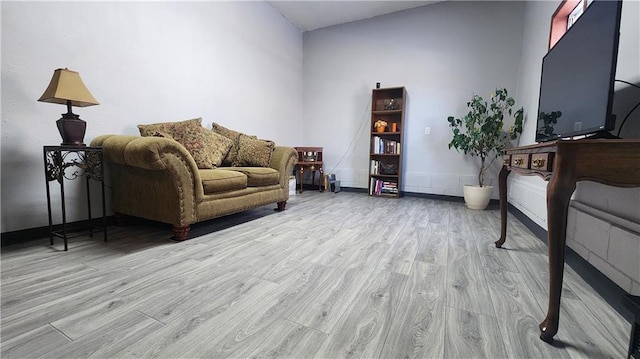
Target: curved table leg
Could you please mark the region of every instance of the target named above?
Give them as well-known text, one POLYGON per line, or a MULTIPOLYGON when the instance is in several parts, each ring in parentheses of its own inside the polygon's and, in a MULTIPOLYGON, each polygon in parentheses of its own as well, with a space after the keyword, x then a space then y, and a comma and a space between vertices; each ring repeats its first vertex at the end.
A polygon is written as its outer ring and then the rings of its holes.
POLYGON ((499 195, 500 205, 501 225, 501 229, 500 236, 499 240, 495 242, 496 247, 499 248, 503 245, 506 239, 507 217, 507 210, 508 206, 507 201, 507 178, 511 171, 507 167, 503 165, 501 170, 499 174, 499 195))
POLYGON ((562 159, 558 156, 555 167, 556 171, 547 186, 548 245, 549 275, 549 301, 547 315, 539 326, 541 332, 540 339, 548 343, 553 342, 553 336, 558 332, 559 313, 564 269, 567 219, 567 215, 571 196, 576 187, 575 170, 574 163, 563 163, 562 159))
POLYGON ((298 173, 300 187, 299 189, 299 193, 303 193, 303 188, 304 170, 304 166, 299 166, 298 173))

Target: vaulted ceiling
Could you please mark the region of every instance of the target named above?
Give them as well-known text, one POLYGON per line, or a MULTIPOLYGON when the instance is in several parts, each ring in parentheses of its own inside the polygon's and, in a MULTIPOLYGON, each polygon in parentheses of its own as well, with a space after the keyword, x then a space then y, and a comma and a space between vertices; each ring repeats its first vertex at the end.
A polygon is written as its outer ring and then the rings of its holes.
POLYGON ((316 1, 283 1, 276 0, 268 2, 293 24, 303 31, 308 31, 334 25, 341 24, 387 14, 438 2, 443 0, 429 1, 316 1))

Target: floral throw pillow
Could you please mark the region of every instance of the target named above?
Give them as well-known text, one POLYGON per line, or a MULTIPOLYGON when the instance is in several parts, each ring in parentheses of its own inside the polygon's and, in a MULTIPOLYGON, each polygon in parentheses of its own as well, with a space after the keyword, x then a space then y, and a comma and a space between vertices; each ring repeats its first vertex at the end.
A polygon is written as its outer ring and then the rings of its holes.
POLYGON ((212 125, 213 132, 217 133, 227 138, 232 140, 232 145, 226 156, 223 160, 222 164, 226 166, 238 166, 238 159, 237 159, 239 147, 239 139, 241 135, 249 137, 257 140, 257 136, 249 136, 242 133, 227 128, 221 125, 214 122, 212 125))
POLYGON ((213 142, 210 149, 214 161, 213 163, 214 167, 219 167, 229 152, 233 145, 233 141, 230 139, 224 136, 209 130, 203 128, 203 130, 207 131, 213 142))
POLYGON ((238 140, 239 144, 236 166, 247 166, 268 167, 270 163, 273 152, 275 148, 275 143, 271 141, 255 139, 245 135, 240 135, 238 140))
POLYGON ((158 136, 171 138, 183 145, 193 158, 198 168, 205 169, 210 169, 219 166, 229 150, 232 144, 229 140, 201 126, 201 118, 179 122, 171 122, 146 125, 137 125, 142 136, 158 136))
MULTIPOLYGON (((173 139, 173 138, 170 134, 163 132, 157 131, 151 136, 156 137, 160 137, 164 138, 173 139)), ((151 137, 149 136, 142 136, 145 137, 151 137)))
POLYGON ((171 135, 175 129, 179 129, 185 127, 201 127, 202 118, 195 118, 193 119, 176 122, 168 122, 149 124, 140 124, 137 126, 139 130, 141 136, 145 137, 150 136, 155 136, 156 133, 168 134, 171 135))

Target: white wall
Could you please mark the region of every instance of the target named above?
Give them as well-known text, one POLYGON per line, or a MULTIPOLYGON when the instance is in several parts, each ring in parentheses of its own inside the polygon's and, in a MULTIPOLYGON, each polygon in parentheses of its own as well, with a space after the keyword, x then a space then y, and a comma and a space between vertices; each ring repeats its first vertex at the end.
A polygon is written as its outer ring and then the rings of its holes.
POLYGON ((302 145, 324 146, 325 171, 336 173, 343 186, 367 188, 370 105, 371 91, 379 81, 383 87, 406 86, 409 95, 405 132, 405 145, 404 191, 462 196, 462 184, 475 184, 480 161, 446 148, 452 136, 447 120, 448 115, 462 116, 466 111, 466 103, 474 92, 485 96, 498 87, 507 87, 515 96, 520 58, 524 2, 460 2, 443 2, 393 14, 312 31, 304 33, 304 112, 305 130, 302 145), (431 135, 424 135, 425 127, 431 127, 431 135))
MULTIPOLYGON (((625 290, 636 295, 640 294, 640 189, 615 188, 591 182, 579 182, 569 212, 566 244, 625 290)), ((529 118, 535 118, 539 91, 542 58, 547 52, 550 19, 557 6, 557 2, 543 2, 528 1, 525 10, 522 59, 519 78, 518 97, 524 102, 529 118)), ((616 78, 640 84, 640 1, 623 1, 620 42, 616 78)), ((526 177, 511 174, 509 181, 509 201, 543 228, 547 229, 546 194, 546 182, 536 177, 526 177)), ((613 111, 618 113, 618 124, 640 97, 638 90, 617 83, 613 111)), ((625 138, 640 138, 640 112, 636 111, 627 122, 621 135, 625 138)), ((521 144, 535 143, 535 121, 528 121, 521 137, 521 144)))
MULTIPOLYGON (((44 226, 48 223, 42 154, 42 146, 61 142, 55 122, 65 110, 64 106, 37 102, 56 68, 65 67, 78 71, 100 105, 74 109, 88 124, 85 143, 103 133, 137 134, 136 124, 201 117, 208 128, 214 120, 228 127, 274 140, 279 144, 292 146, 299 143, 302 113, 302 33, 265 2, 6 2, 2 1, 2 27, 1 220, 1 232, 44 226)), ((86 199, 80 180, 66 186, 69 221, 85 219, 86 199)), ((60 205, 58 192, 53 191, 54 211, 59 224, 60 205)))

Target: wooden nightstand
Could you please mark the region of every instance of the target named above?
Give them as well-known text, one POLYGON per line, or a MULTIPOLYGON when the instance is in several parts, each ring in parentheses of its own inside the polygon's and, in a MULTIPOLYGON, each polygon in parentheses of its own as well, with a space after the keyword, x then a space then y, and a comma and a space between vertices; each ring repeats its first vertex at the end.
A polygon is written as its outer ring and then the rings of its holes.
POLYGON ((318 185, 319 191, 322 191, 323 174, 323 147, 295 147, 298 154, 298 162, 295 167, 299 185, 299 193, 303 192, 303 177, 305 169, 306 168, 312 171, 312 185, 315 183, 315 171, 319 169, 320 175, 318 185))

